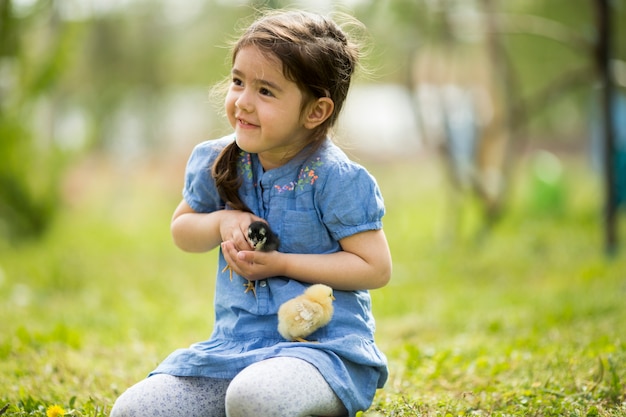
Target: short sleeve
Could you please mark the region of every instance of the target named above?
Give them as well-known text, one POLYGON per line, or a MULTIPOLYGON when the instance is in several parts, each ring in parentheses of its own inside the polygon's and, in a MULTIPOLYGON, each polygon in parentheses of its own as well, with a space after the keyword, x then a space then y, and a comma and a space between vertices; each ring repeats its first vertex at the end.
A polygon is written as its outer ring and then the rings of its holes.
POLYGON ((223 208, 224 204, 220 198, 211 174, 211 168, 215 160, 223 147, 222 140, 203 142, 195 147, 187 163, 184 182, 183 197, 190 207, 197 212, 211 212, 223 208))
POLYGON ((382 218, 385 214, 384 201, 379 188, 374 178, 362 167, 356 164, 340 164, 328 174, 326 183, 317 197, 322 219, 333 239, 339 240, 358 233, 370 230, 377 230, 382 228, 382 218))

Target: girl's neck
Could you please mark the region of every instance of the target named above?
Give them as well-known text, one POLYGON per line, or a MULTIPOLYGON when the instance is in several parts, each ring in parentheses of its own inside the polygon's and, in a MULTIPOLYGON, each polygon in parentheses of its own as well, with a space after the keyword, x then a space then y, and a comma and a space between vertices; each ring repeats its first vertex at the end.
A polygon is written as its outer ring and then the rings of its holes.
POLYGON ((259 153, 258 157, 264 171, 267 171, 278 168, 286 164, 303 151, 308 145, 304 145, 296 149, 291 150, 280 155, 269 153, 259 153))

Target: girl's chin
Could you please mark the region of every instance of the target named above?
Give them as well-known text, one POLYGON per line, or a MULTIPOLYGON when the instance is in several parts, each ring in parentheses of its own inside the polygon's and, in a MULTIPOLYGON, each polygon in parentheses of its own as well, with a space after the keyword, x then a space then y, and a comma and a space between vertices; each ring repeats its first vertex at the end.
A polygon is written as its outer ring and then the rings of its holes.
POLYGON ((241 136, 237 135, 235 140, 238 147, 242 150, 248 153, 258 153, 258 149, 249 141, 244 138, 240 138, 240 137, 241 136))

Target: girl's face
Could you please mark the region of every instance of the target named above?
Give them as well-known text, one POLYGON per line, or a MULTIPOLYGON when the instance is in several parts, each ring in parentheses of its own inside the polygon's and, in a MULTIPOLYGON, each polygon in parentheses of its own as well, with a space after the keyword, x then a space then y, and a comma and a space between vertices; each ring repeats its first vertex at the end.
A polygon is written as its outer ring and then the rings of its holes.
POLYGON ((230 123, 235 131, 237 145, 246 152, 257 153, 263 166, 267 170, 283 165, 306 145, 307 139, 311 132, 305 125, 301 113, 304 96, 296 84, 284 77, 280 60, 262 53, 255 47, 249 46, 241 49, 236 55, 231 73, 232 79, 225 101, 225 108, 230 123))

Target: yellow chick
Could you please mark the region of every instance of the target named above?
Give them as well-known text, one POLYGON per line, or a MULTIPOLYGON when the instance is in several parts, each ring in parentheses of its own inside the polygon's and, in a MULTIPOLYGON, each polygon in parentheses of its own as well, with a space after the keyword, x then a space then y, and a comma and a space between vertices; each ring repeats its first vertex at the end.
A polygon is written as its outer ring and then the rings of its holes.
POLYGON ((335 298, 331 287, 321 284, 316 284, 309 287, 303 294, 285 302, 280 307, 278 311, 278 332, 286 339, 291 341, 308 342, 304 338, 330 322, 333 314, 333 307, 332 302, 335 298))

